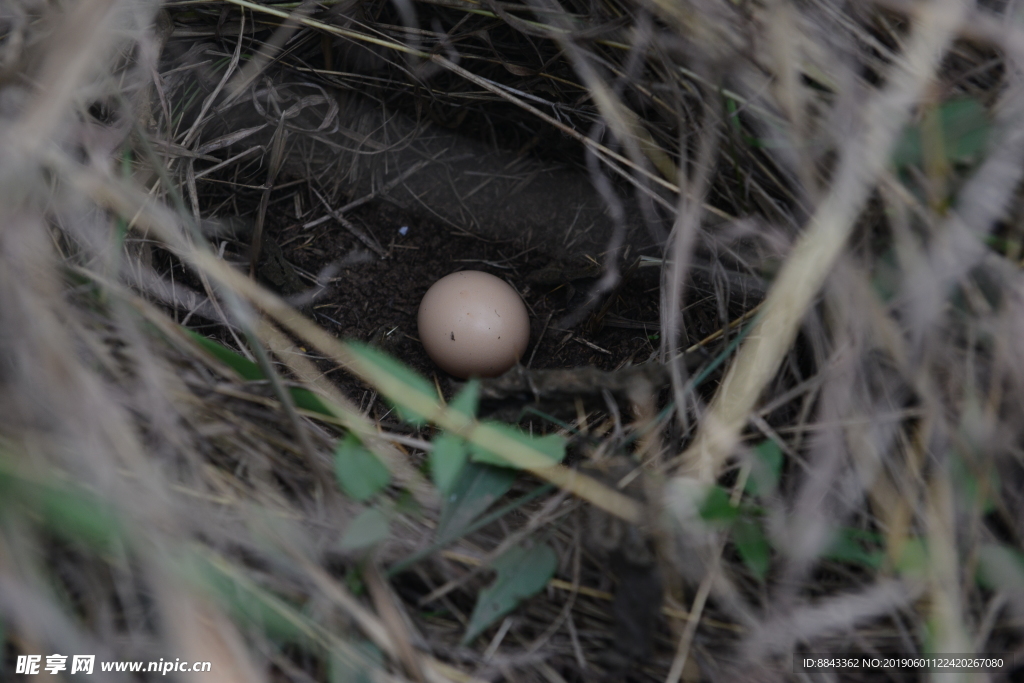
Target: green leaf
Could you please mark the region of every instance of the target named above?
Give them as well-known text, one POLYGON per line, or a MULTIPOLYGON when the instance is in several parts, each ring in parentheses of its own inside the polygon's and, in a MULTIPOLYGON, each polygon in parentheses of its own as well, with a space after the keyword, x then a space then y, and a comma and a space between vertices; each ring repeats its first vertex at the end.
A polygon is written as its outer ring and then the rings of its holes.
POLYGON ((289 390, 296 407, 302 409, 321 414, 332 418, 335 414, 325 405, 318 395, 308 389, 297 387, 292 387, 289 390))
POLYGON ((390 499, 395 513, 404 515, 422 517, 424 513, 420 505, 410 491, 403 489, 390 499))
POLYGON ((256 626, 269 638, 278 643, 293 643, 309 646, 311 642, 308 619, 300 613, 299 608, 243 577, 236 575, 214 564, 204 557, 196 556, 183 567, 190 579, 212 594, 234 619, 247 627, 256 626))
MULTIPOLYGON (((465 535, 490 524, 528 503, 554 490, 555 486, 549 483, 538 486, 528 493, 478 518, 467 526, 459 530, 459 535, 465 535)), ((431 555, 453 541, 457 537, 449 537, 438 540, 421 550, 393 564, 388 570, 387 574, 389 578, 396 576, 426 557, 431 555)))
POLYGON ((390 482, 390 473, 377 457, 364 447, 357 437, 349 432, 337 446, 335 458, 336 477, 343 491, 352 498, 358 501, 365 501, 383 489, 390 482))
POLYGON ((0 462, 0 512, 5 504, 12 503, 20 504, 41 518, 43 524, 51 531, 70 541, 78 541, 100 550, 109 548, 110 544, 123 537, 124 529, 113 509, 99 497, 89 492, 60 485, 53 485, 27 480, 15 473, 7 471, 0 462))
POLYGON ((100 548, 105 547, 121 535, 121 527, 112 510, 99 499, 87 494, 56 489, 47 489, 40 497, 38 501, 40 511, 49 527, 70 540, 81 540, 94 547, 100 548))
POLYGON ((366 588, 361 573, 357 567, 351 567, 346 572, 344 578, 344 582, 347 589, 354 595, 361 598, 366 592, 366 588))
POLYGON ((455 483, 466 461, 468 450, 467 445, 464 440, 454 434, 443 433, 435 437, 429 459, 432 477, 436 487, 441 494, 447 495, 455 483))
POLYGON ((373 672, 384 669, 384 657, 382 651, 369 641, 358 640, 352 641, 348 642, 369 662, 369 667, 353 661, 337 652, 332 652, 329 661, 328 679, 330 683, 372 683, 374 679, 373 672))
POLYGON ((383 541, 388 537, 390 524, 387 515, 375 508, 369 508, 358 515, 348 526, 340 542, 340 549, 348 551, 369 548, 383 541))
MULTIPOLYGON (((451 491, 466 461, 468 450, 465 440, 453 434, 443 433, 434 439, 433 446, 429 459, 432 477, 436 487, 444 496, 451 491)), ((475 379, 468 382, 454 399, 450 402, 449 407, 469 417, 474 417, 478 408, 480 389, 480 381, 475 379)))
POLYGON ((478 517, 482 514, 496 501, 510 490, 518 475, 517 471, 507 468, 500 468, 469 462, 464 466, 449 495, 445 498, 442 512, 437 531, 437 539, 445 541, 457 538, 478 517))
POLYGON ((978 553, 978 560, 977 581, 983 587, 993 591, 1000 591, 1006 594, 1024 594, 1024 555, 1021 551, 1003 544, 990 543, 982 545, 978 553))
POLYGON ((521 410, 521 415, 533 414, 559 427, 565 431, 574 435, 579 433, 577 428, 555 417, 532 406, 526 406, 521 410))
POLYGON ((907 540, 900 557, 896 564, 899 573, 905 577, 921 578, 927 576, 930 560, 927 546, 923 538, 915 537, 907 540))
POLYGON ((263 372, 257 363, 249 360, 240 354, 211 339, 204 337, 193 331, 185 328, 186 333, 190 335, 197 343, 213 356, 237 372, 244 380, 253 381, 265 379, 263 372))
POLYGON ((884 555, 881 550, 868 550, 863 546, 866 543, 877 548, 881 545, 881 540, 878 535, 852 528, 844 527, 839 530, 834 540, 823 555, 824 558, 834 561, 860 565, 869 568, 876 569, 881 566, 884 555))
MULTIPOLYGON (((549 458, 551 466, 559 463, 565 458, 565 438, 556 434, 540 436, 532 436, 515 427, 497 422, 480 422, 493 429, 502 433, 512 439, 541 453, 549 458)), ((470 453, 472 461, 504 467, 512 467, 510 463, 499 455, 478 444, 470 444, 470 453)))
POLYGON ((481 384, 478 379, 472 379, 465 384, 462 389, 452 400, 449 404, 449 407, 469 417, 475 417, 478 409, 479 403, 481 384))
POLYGON ((739 516, 739 508, 731 504, 729 493, 720 486, 714 485, 709 490, 700 508, 700 516, 706 521, 724 522, 728 523, 733 521, 739 516))
POLYGON ((516 608, 519 604, 542 590, 554 575, 558 562, 555 552, 546 543, 529 546, 516 545, 494 561, 493 567, 498 574, 494 583, 481 591, 461 643, 466 646, 491 625, 516 608))
MULTIPOLYGON (((991 492, 999 490, 997 474, 994 468, 982 472, 981 478, 962 453, 955 450, 950 454, 950 461, 952 480, 958 489, 978 510, 982 514, 989 514, 997 508, 991 492)), ((972 410, 977 410, 976 406, 971 406, 972 410)))
POLYGON ((766 439, 754 447, 754 458, 750 476, 746 483, 746 491, 752 495, 759 496, 771 495, 775 490, 781 475, 784 459, 781 448, 771 439, 766 439))
POLYGON ((899 290, 901 272, 895 249, 889 248, 877 259, 871 279, 872 286, 879 298, 884 302, 890 303, 899 290))
MULTIPOLYGON (((948 162, 965 164, 976 160, 987 144, 990 125, 988 116, 983 106, 974 98, 958 98, 939 105, 939 117, 942 134, 943 148, 948 162)), ((905 128, 891 156, 892 164, 898 168, 923 165, 922 130, 920 124, 905 128)))
MULTIPOLYGON (((347 342, 347 348, 376 375, 384 374, 402 386, 391 391, 380 385, 380 381, 374 381, 385 395, 389 396, 396 391, 414 393, 436 404, 437 397, 434 387, 427 380, 399 361, 373 347, 357 342, 347 342)), ((427 421, 425 416, 396 404, 392 402, 400 417, 407 422, 416 426, 421 426, 427 421)))
POLYGON ((944 136, 950 161, 957 163, 968 163, 978 157, 984 149, 987 142, 990 128, 988 115, 983 105, 973 98, 961 98, 944 103, 940 108, 940 114, 944 136))
POLYGON ((759 581, 763 581, 768 571, 770 563, 770 547, 761 527, 755 520, 748 518, 739 518, 733 529, 733 540, 743 562, 759 581))
MULTIPOLYGON (((185 329, 186 333, 190 335, 199 345, 216 358, 237 372, 240 377, 247 381, 257 381, 267 379, 257 363, 251 361, 234 351, 211 339, 202 336, 191 330, 185 329)), ((295 387, 288 389, 295 404, 299 408, 329 416, 334 415, 315 393, 307 389, 299 387, 295 387)))

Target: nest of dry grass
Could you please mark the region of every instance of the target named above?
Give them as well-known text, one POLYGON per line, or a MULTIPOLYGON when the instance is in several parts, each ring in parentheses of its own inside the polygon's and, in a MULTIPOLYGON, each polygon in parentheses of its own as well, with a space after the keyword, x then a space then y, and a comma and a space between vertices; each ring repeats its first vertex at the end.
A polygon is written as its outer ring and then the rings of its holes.
POLYGON ((2 679, 91 654, 101 678, 148 680, 165 673, 223 681, 641 681, 1018 679, 1024 663, 1024 463, 1022 447, 1024 288, 1020 182, 1024 157, 1024 37, 1014 2, 903 2, 579 0, 265 3, 234 0, 15 2, 0 6, 0 638, 2 679), (499 274, 519 290, 534 317, 530 357, 502 378, 462 384, 438 374, 416 340, 415 309, 427 285, 451 270, 470 267, 499 274), (906 665, 801 670, 808 654, 856 659, 967 656, 997 663, 961 674, 906 665), (140 662, 144 673, 119 673, 115 663, 140 662))

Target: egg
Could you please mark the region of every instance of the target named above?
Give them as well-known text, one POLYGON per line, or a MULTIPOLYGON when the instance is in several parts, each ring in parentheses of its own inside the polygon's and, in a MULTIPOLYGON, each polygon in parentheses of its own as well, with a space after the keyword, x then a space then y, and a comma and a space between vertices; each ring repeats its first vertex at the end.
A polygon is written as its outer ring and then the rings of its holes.
POLYGON ((527 310, 518 293, 500 278, 481 271, 460 271, 443 277, 431 286, 422 299, 418 313, 418 327, 420 339, 431 359, 443 370, 459 378, 498 376, 513 366, 524 354, 529 343, 530 328, 527 310))

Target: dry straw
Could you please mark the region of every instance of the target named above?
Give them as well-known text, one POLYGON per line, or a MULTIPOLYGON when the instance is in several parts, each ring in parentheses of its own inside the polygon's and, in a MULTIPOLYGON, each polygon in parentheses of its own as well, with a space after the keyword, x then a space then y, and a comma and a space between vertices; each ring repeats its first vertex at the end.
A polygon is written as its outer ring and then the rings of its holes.
MULTIPOLYGON (((1023 34, 1013 3, 682 0, 287 3, 181 0, 158 7, 129 0, 83 0, 65 6, 21 0, 0 6, 0 638, 5 654, 95 653, 99 660, 211 661, 215 680, 554 681, 804 680, 792 667, 799 653, 1004 654, 1024 662, 1024 429, 1024 295, 1021 179, 1024 160, 1023 34), (354 287, 329 300, 346 270, 373 265, 379 290, 415 275, 399 272, 392 217, 421 241, 415 268, 451 257, 424 249, 463 240, 466 258, 508 276, 545 321, 520 383, 486 385, 487 411, 530 402, 522 423, 533 439, 467 412, 442 377, 423 383, 325 328, 332 317, 400 315, 354 287), (518 475, 480 474, 480 509, 459 510, 430 466, 449 448, 503 460, 518 475), (303 292, 278 295, 252 277, 267 263, 286 264, 303 292), (336 477, 339 453, 366 459, 367 496, 336 477), (567 348, 606 370, 543 374, 567 348), (310 265, 307 248, 346 243, 333 264, 310 265), (543 445, 569 442, 569 459, 555 464, 543 445), (660 319, 632 320, 624 302, 660 319)), ((891 671, 894 680, 945 679, 942 673, 891 671)), ((1015 680, 1008 667, 962 680, 1015 680)), ((827 674, 838 680, 870 680, 865 671, 827 674)))

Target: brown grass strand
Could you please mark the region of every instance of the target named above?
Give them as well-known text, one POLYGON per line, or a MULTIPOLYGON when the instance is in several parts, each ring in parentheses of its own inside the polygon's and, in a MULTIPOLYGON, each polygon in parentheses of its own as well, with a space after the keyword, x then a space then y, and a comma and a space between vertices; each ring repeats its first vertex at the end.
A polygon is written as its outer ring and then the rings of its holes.
POLYGON ((845 145, 832 188, 810 221, 803 236, 794 247, 765 300, 761 318, 727 372, 693 442, 680 457, 679 471, 711 481, 731 452, 752 408, 773 376, 796 335, 800 323, 845 244, 855 220, 876 178, 881 172, 912 105, 929 82, 965 11, 963 2, 948 0, 924 8, 914 33, 886 88, 872 99, 863 110, 864 131, 845 145))

